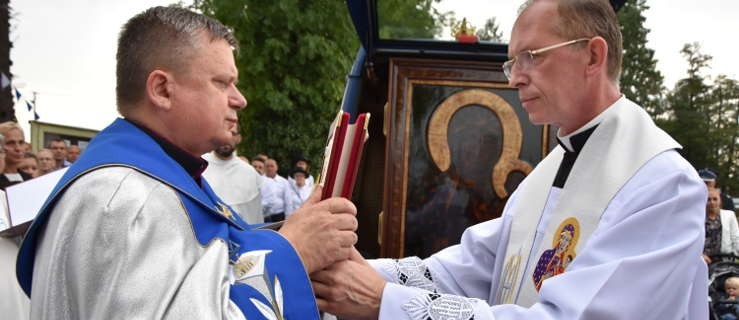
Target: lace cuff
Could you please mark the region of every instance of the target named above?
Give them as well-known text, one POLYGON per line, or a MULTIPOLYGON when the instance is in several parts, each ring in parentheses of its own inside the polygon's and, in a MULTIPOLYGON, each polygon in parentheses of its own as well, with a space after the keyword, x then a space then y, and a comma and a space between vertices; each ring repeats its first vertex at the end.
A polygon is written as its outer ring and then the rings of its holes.
POLYGON ((392 259, 384 259, 376 260, 383 272, 392 278, 387 280, 405 286, 418 288, 436 293, 438 291, 436 286, 433 281, 433 276, 430 270, 419 257, 408 257, 406 258, 396 260, 392 259))
POLYGON ((435 319, 454 320, 474 320, 474 305, 481 301, 479 299, 459 297, 461 296, 434 293, 432 294, 424 294, 413 298, 401 307, 406 313, 410 319, 417 320, 435 319))

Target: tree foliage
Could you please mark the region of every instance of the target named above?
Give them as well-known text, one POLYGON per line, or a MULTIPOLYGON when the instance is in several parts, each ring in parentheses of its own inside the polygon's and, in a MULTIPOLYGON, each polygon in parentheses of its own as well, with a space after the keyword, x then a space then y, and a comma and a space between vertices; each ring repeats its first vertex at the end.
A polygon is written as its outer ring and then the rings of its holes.
POLYGON ((359 47, 359 43, 344 2, 332 0, 293 0, 269 1, 245 0, 204 0, 195 2, 194 6, 205 14, 215 17, 232 29, 241 46, 236 58, 239 71, 239 87, 248 99, 248 106, 240 112, 240 123, 245 142, 239 147, 239 153, 250 156, 262 151, 279 161, 283 175, 289 171, 296 156, 303 155, 314 163, 320 162, 329 125, 340 105, 346 76, 359 47))
POLYGON ((486 41, 491 41, 502 42, 503 34, 497 22, 495 16, 487 19, 485 24, 483 28, 477 31, 477 36, 479 40, 486 41))
MULTIPOLYGON (((344 1, 328 0, 291 0, 269 1, 247 0, 196 0, 193 6, 205 14, 214 17, 232 29, 241 47, 236 60, 239 71, 239 87, 248 99, 248 106, 240 112, 241 130, 245 138, 239 149, 240 153, 249 156, 262 152, 279 161, 282 175, 289 171, 296 156, 304 156, 314 164, 322 162, 325 139, 330 124, 340 106, 347 75, 360 45, 344 1)), ((392 25, 409 25, 431 36, 440 32, 446 15, 435 10, 432 5, 440 0, 389 0, 378 3, 386 14, 381 19, 392 25)), ((403 30, 391 31, 385 37, 404 37, 403 30)), ((315 165, 313 171, 320 169, 315 165)))
POLYGON ((678 81, 674 88, 667 96, 667 119, 662 122, 662 127, 676 139, 684 148, 680 151, 686 159, 697 168, 711 168, 719 174, 719 182, 727 191, 735 193, 739 190, 739 185, 736 161, 739 155, 736 145, 739 134, 739 85, 737 81, 720 75, 712 83, 702 72, 710 66, 711 56, 701 53, 701 46, 697 43, 685 44, 681 52, 688 62, 687 77, 678 81))
POLYGON ((662 73, 655 68, 657 61, 654 57, 654 50, 647 47, 647 34, 651 31, 644 26, 645 19, 643 12, 649 8, 646 4, 646 0, 628 0, 618 12, 618 16, 623 37, 623 44, 624 52, 620 82, 621 91, 631 100, 642 106, 653 116, 660 114, 664 111, 662 107, 664 87, 662 73))
POLYGON ((688 77, 678 81, 673 91, 669 94, 667 99, 672 120, 664 128, 679 142, 683 145, 682 155, 696 167, 706 166, 710 159, 706 158, 710 152, 705 140, 709 133, 709 118, 708 113, 710 102, 708 92, 710 88, 700 71, 707 66, 710 57, 700 53, 700 46, 696 43, 685 45, 681 51, 688 61, 688 77))
POLYGON ((646 47, 649 30, 644 26, 645 18, 643 12, 649 8, 646 4, 646 0, 628 0, 618 12, 624 43, 624 56, 620 81, 621 91, 630 99, 643 106, 655 120, 655 122, 672 136, 684 147, 680 153, 696 168, 710 167, 719 174, 719 183, 728 191, 734 194, 739 193, 739 166, 735 163, 739 156, 737 145, 739 137, 739 101, 739 86, 736 81, 725 76, 719 76, 713 81, 703 73, 710 66, 711 56, 703 53, 698 43, 686 44, 681 51, 688 63, 687 76, 677 82, 674 88, 669 91, 664 88, 662 75, 657 69, 653 50, 646 47))
POLYGON ((379 33, 380 39, 416 39, 423 38, 430 39, 440 35, 444 26, 448 26, 450 22, 450 13, 441 12, 433 6, 441 0, 386 0, 377 2, 379 33))
POLYGON ((713 161, 707 165, 716 168, 720 176, 719 181, 722 187, 736 196, 739 189, 739 167, 736 163, 739 158, 739 148, 736 147, 739 142, 739 82, 734 79, 730 79, 724 75, 719 75, 715 81, 709 94, 712 103, 709 116, 709 120, 712 124, 711 129, 712 138, 708 141, 711 154, 707 158, 713 161))

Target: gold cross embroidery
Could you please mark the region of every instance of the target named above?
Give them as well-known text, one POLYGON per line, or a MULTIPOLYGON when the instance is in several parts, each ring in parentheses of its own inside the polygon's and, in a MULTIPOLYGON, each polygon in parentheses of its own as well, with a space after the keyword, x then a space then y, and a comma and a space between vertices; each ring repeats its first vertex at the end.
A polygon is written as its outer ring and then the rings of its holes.
POLYGON ((233 214, 224 204, 220 203, 217 203, 218 207, 217 212, 223 216, 229 219, 229 220, 233 220, 233 214))

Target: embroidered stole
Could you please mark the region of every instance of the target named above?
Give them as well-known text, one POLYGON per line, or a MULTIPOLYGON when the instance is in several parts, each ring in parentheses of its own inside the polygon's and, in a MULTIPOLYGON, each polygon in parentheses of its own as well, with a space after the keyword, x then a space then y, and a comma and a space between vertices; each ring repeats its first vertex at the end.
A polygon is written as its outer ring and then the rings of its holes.
POLYGON ((586 142, 576 160, 551 214, 545 233, 537 248, 533 248, 537 227, 540 222, 559 165, 564 155, 564 149, 559 145, 533 170, 522 185, 512 221, 502 272, 496 287, 495 304, 514 303, 528 308, 538 301, 538 292, 542 282, 546 279, 565 272, 567 266, 585 246, 589 237, 597 226, 603 213, 611 200, 627 181, 648 161, 658 154, 667 150, 680 148, 679 144, 655 125, 647 114, 637 105, 623 97, 613 105, 605 110, 601 122, 586 142))

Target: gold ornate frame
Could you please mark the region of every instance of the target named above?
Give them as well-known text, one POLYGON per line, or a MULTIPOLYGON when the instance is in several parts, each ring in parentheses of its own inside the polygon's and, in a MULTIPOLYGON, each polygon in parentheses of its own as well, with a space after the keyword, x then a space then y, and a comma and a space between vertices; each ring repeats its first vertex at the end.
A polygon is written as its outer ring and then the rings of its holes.
MULTIPOLYGON (((531 166, 519 158, 522 141, 522 130, 511 105, 494 93, 482 89, 487 88, 510 89, 503 75, 500 63, 460 61, 442 61, 398 58, 391 60, 390 66, 388 104, 385 109, 383 130, 387 136, 385 169, 384 208, 378 231, 381 250, 380 255, 384 257, 404 257, 409 155, 409 151, 413 89, 414 85, 423 84, 463 87, 470 87, 447 98, 433 113, 427 136, 430 154, 436 166, 444 172, 450 165, 450 152, 447 139, 447 126, 455 112, 471 104, 483 106, 494 112, 501 120, 501 125, 504 132, 503 151, 499 160, 495 165, 491 179, 492 188, 501 199, 509 195, 505 189, 505 182, 509 172, 518 171, 527 174, 532 170, 531 166)), ((544 126, 541 139, 542 159, 549 151, 549 126, 544 126)))

